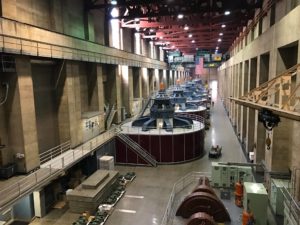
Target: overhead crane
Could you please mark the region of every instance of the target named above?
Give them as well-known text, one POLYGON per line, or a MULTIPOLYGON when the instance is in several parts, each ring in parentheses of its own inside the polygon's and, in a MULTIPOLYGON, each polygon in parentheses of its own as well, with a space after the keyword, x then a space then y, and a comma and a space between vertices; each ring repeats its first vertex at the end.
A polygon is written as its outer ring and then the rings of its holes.
POLYGON ((238 104, 258 110, 266 109, 271 111, 274 114, 284 118, 300 121, 300 81, 297 80, 297 74, 300 78, 300 64, 296 64, 296 65, 285 71, 274 78, 264 83, 258 87, 252 90, 248 93, 242 97, 238 98, 229 97, 230 100, 238 104))

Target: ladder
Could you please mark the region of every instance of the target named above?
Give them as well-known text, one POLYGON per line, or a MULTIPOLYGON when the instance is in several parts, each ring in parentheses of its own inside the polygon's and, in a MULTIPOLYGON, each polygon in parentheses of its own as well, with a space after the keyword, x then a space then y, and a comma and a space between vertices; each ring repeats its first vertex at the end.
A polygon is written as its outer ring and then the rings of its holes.
POLYGON ((117 137, 126 145, 130 147, 131 151, 132 150, 139 156, 147 162, 154 167, 158 166, 157 165, 157 162, 154 157, 150 154, 141 146, 127 135, 119 132, 118 134, 117 132, 117 137))

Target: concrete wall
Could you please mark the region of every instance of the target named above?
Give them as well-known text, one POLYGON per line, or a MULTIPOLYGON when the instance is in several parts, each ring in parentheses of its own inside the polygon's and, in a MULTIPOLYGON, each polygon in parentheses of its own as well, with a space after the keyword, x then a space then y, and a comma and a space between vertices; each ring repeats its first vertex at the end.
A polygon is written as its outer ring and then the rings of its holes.
MULTIPOLYGON (((7 147, 1 149, 0 153, 1 155, 0 166, 4 166, 12 162, 12 158, 11 149, 9 144, 8 133, 8 123, 6 103, 0 106, 0 132, 1 144, 3 144, 7 147)), ((6 74, 2 73, 1 75, 0 82, 1 87, 0 90, 1 101, 4 100, 5 93, 5 89, 4 88, 1 84, 3 83, 1 82, 9 82, 9 75, 11 74, 6 74)), ((13 87, 11 83, 9 83, 10 87, 9 88, 9 93, 12 93, 13 89, 13 87)))
MULTIPOLYGON (((291 169, 300 165, 299 157, 294 156, 299 153, 299 148, 300 140, 293 137, 299 126, 299 122, 281 118, 282 122, 271 132, 266 132, 257 121, 257 112, 251 114, 246 107, 242 107, 242 111, 240 120, 234 113, 235 103, 229 103, 227 99, 231 94, 229 90, 231 90, 238 85, 238 88, 244 90, 242 94, 245 94, 252 89, 273 78, 290 67, 300 62, 300 58, 299 54, 300 50, 299 46, 300 36, 299 26, 300 16, 300 6, 294 7, 291 6, 291 1, 279 1, 268 13, 257 26, 261 26, 262 33, 258 32, 251 38, 248 37, 247 43, 242 48, 238 46, 231 51, 231 58, 219 68, 218 74, 219 78, 220 95, 224 99, 227 110, 231 113, 232 122, 236 123, 238 119, 242 123, 240 127, 242 140, 247 137, 246 141, 247 151, 251 150, 251 145, 254 149, 256 159, 259 163, 261 159, 265 160, 268 170, 273 171, 286 172, 291 169), (234 76, 230 78, 228 74, 235 74, 237 64, 243 64, 243 69, 238 71, 238 76, 243 76, 244 78, 242 83, 237 80, 234 76), (271 139, 272 144, 270 151, 266 147, 264 141, 268 135, 271 139), (252 123, 256 123, 253 133, 252 123), (245 123, 248 125, 245 130, 245 123)), ((299 82, 299 77, 297 77, 294 82, 299 82)), ((299 181, 297 181, 296 186, 300 186, 299 181)), ((269 102, 274 102, 274 99, 269 102)))
POLYGON ((134 52, 133 41, 134 37, 133 36, 132 29, 125 28, 121 29, 123 30, 123 50, 128 52, 132 52, 132 53, 134 52))
POLYGON ((55 91, 55 75, 54 71, 55 69, 55 65, 36 64, 32 64, 32 72, 34 92, 34 98, 36 117, 37 129, 39 148, 40 153, 41 153, 60 144, 59 137, 58 126, 57 109, 57 105, 55 91))
POLYGON ((53 0, 2 0, 2 11, 3 17, 44 28, 76 37, 84 39, 85 38, 84 25, 84 5, 82 0, 65 0, 61 1, 57 0, 51 1, 53 0))

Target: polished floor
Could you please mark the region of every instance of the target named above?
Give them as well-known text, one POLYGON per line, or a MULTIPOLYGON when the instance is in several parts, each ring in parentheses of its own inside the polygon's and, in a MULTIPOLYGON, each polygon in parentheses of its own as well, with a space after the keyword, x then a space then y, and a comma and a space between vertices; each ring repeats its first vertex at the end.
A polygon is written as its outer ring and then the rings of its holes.
MULTIPOLYGON (((137 175, 136 179, 127 187, 125 195, 117 204, 112 214, 107 221, 105 225, 131 225, 136 224, 151 225, 160 224, 174 183, 182 177, 192 171, 210 172, 212 160, 208 159, 207 154, 200 159, 188 163, 173 165, 163 165, 156 168, 146 167, 116 166, 116 169, 123 173, 130 171, 134 171, 137 175)), ((205 150, 209 149, 211 145, 221 145, 223 148, 223 154, 219 161, 232 162, 245 162, 245 158, 239 143, 230 123, 222 104, 218 99, 211 110, 211 128, 207 131, 205 139, 205 150)), ((66 225, 71 224, 80 215, 71 213, 67 210, 61 210, 55 209, 42 219, 35 219, 30 225, 66 225)))

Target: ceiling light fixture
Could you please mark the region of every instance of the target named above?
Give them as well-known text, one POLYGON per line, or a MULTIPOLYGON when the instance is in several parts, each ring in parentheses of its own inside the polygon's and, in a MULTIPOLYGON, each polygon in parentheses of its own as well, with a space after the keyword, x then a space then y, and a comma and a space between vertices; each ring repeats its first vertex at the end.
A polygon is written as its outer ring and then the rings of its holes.
POLYGON ((231 12, 230 11, 226 11, 225 10, 224 15, 230 15, 231 12))
POLYGON ((172 48, 176 48, 175 47, 173 44, 172 48))
POLYGON ((177 18, 180 19, 181 19, 185 16, 182 14, 178 14, 177 18))
POLYGON ((223 33, 219 33, 219 36, 223 36, 223 33))
POLYGON ((193 43, 195 43, 195 40, 190 41, 193 43))
POLYGON ((154 29, 150 29, 150 32, 154 32, 154 29))
POLYGON ((189 30, 189 28, 186 24, 184 27, 184 30, 189 30))
POLYGON ((163 36, 158 37, 161 39, 163 39, 163 36))
POLYGON ((188 37, 190 38, 194 35, 191 34, 189 34, 188 37))
POLYGON ((111 11, 111 13, 110 13, 113 18, 115 18, 119 16, 119 12, 117 8, 113 8, 111 11))
POLYGON ((222 24, 221 27, 224 28, 227 26, 224 24, 222 24))
POLYGON ((134 20, 135 22, 139 22, 141 20, 139 18, 135 18, 134 20))
POLYGON ((217 50, 220 48, 217 46, 216 49, 217 50))
POLYGON ((223 39, 218 39, 218 42, 221 42, 222 40, 223 39))
POLYGON ((117 1, 115 0, 111 0, 111 4, 113 5, 117 5, 117 1))

